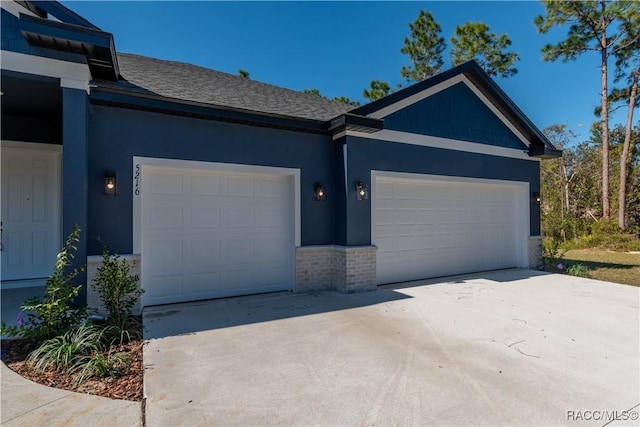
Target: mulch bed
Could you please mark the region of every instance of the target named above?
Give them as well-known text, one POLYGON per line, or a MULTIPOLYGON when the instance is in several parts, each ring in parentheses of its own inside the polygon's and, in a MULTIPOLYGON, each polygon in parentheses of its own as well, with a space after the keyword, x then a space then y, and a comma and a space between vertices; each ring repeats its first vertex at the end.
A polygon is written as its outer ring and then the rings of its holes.
MULTIPOLYGON (((76 392, 96 395, 105 397, 139 402, 143 400, 143 376, 144 372, 143 355, 143 339, 136 339, 122 345, 112 347, 110 352, 125 352, 129 355, 130 365, 128 373, 120 377, 89 378, 81 383, 77 383, 72 376, 60 372, 51 368, 43 371, 35 370, 26 360, 29 354, 35 347, 32 341, 24 339, 1 340, 3 362, 11 369, 27 379, 47 386, 76 392)), ((142 328, 141 319, 135 319, 136 328, 141 336, 142 328)))

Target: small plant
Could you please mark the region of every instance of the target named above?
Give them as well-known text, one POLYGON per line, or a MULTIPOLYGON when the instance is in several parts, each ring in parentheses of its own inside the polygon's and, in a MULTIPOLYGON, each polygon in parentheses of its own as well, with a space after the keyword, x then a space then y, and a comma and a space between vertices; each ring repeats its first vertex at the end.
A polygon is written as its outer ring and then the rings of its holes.
POLYGON ((76 245, 79 240, 80 228, 76 225, 66 241, 62 249, 58 254, 52 275, 47 279, 44 297, 33 297, 25 301, 21 307, 23 311, 19 315, 15 326, 7 326, 3 321, 1 332, 11 337, 18 337, 33 338, 39 341, 51 338, 64 333, 71 328, 80 324, 86 317, 87 313, 85 307, 75 308, 71 307, 82 286, 72 286, 72 281, 83 271, 84 267, 74 269, 69 272, 74 256, 73 252, 77 250, 76 245), (27 314, 27 320, 23 318, 23 313, 27 314))
POLYGON ((50 367, 63 372, 71 372, 79 369, 89 361, 92 355, 102 350, 102 331, 90 326, 83 326, 67 332, 57 337, 46 340, 35 350, 28 356, 28 361, 35 364, 35 368, 42 371, 50 367))
POLYGON ((554 235, 553 237, 543 240, 543 256, 544 266, 546 270, 553 269, 558 265, 558 262, 562 257, 565 251, 561 250, 562 240, 554 235))
POLYGON ((87 361, 79 371, 75 379, 78 383, 92 377, 119 377, 127 374, 130 368, 128 355, 123 352, 118 352, 120 353, 110 354, 97 353, 92 357, 87 360, 87 361))
POLYGON ((580 263, 569 266, 566 270, 566 273, 573 276, 580 277, 586 277, 589 271, 589 268, 583 264, 580 263))
POLYGON ((120 325, 115 325, 107 324, 103 326, 103 342, 109 346, 114 345, 118 345, 129 342, 133 339, 137 339, 141 337, 140 333, 136 332, 130 330, 129 326, 126 322, 124 326, 120 325))
POLYGON ((127 342, 130 338, 127 327, 128 318, 132 313, 132 309, 143 292, 137 285, 139 280, 139 276, 131 274, 130 267, 126 260, 120 258, 117 254, 112 256, 105 246, 102 256, 102 266, 98 268, 95 279, 91 285, 93 289, 97 292, 108 314, 107 320, 108 324, 114 327, 109 329, 109 334, 121 337, 119 342, 127 342))

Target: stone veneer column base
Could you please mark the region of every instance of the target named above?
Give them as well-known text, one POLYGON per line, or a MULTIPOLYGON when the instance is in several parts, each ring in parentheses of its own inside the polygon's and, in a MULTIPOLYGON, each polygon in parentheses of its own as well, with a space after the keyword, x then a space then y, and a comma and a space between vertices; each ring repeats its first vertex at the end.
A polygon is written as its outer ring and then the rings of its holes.
POLYGON ((316 292, 330 290, 336 290, 347 293, 371 290, 376 289, 376 246, 347 247, 332 245, 326 246, 308 246, 296 248, 296 278, 294 292, 316 292))
POLYGON ((337 290, 341 292, 348 293, 373 290, 377 289, 376 278, 376 253, 377 247, 373 246, 347 247, 336 246, 334 253, 334 282, 337 290))
POLYGON ((542 268, 542 242, 543 236, 528 236, 528 267, 532 269, 538 269, 542 268))
MULTIPOLYGON (((107 314, 106 310, 103 305, 97 292, 93 289, 92 285, 98 269, 102 266, 102 256, 87 256, 87 307, 90 309, 94 309, 99 315, 106 316, 107 314)), ((126 260, 130 267, 130 274, 141 276, 141 256, 136 254, 131 254, 129 255, 119 255, 120 259, 126 260)), ((138 300, 132 311, 134 315, 140 315, 142 311, 140 297, 138 300)), ((138 282, 138 287, 140 287, 140 282, 138 282)))

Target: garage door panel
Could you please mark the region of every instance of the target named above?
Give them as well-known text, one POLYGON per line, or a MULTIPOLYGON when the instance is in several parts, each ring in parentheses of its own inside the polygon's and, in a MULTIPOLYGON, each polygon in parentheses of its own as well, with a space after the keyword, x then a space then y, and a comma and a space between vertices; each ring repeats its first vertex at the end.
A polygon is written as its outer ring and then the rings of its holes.
POLYGON ((254 241, 252 237, 247 237, 243 238, 229 238, 224 242, 223 249, 223 255, 226 261, 231 262, 241 260, 246 257, 253 257, 255 248, 254 245, 254 241))
POLYGON ((227 195, 234 197, 242 196, 245 197, 253 197, 255 193, 254 192, 254 187, 255 183, 253 178, 245 177, 230 177, 227 181, 227 195))
POLYGON ((290 289, 293 281, 294 236, 293 205, 293 187, 290 177, 252 174, 240 174, 228 171, 148 168, 144 170, 144 181, 141 207, 143 216, 141 224, 143 283, 144 288, 143 303, 149 305, 290 289), (169 284, 177 277, 181 278, 173 287, 169 284), (170 192, 162 186, 170 186, 170 192))
POLYGON ((393 199, 393 184, 384 182, 376 182, 375 190, 376 200, 379 202, 384 202, 385 199, 393 199))
POLYGON ((378 246, 377 257, 377 267, 378 283, 386 283, 498 268, 513 267, 517 265, 517 193, 513 186, 471 183, 426 179, 399 179, 376 177, 375 190, 384 189, 383 195, 375 194, 374 243, 378 246))
POLYGON ((222 284, 219 271, 206 271, 204 272, 194 272, 187 274, 187 280, 182 292, 194 296, 208 295, 213 291, 217 291, 221 286, 222 284))
POLYGON ((376 239, 377 252, 392 252, 393 250, 393 237, 383 237, 381 236, 376 239))
POLYGON ((260 275, 257 283, 262 286, 272 286, 277 284, 280 278, 284 272, 285 266, 266 266, 260 269, 260 275))
POLYGON ((287 218, 282 216, 281 208, 278 209, 274 208, 264 208, 266 209, 261 209, 255 212, 255 222, 257 227, 261 228, 275 228, 282 229, 286 227, 287 218))
POLYGON ((290 250, 286 245, 282 245, 282 243, 280 235, 275 235, 271 236, 263 236, 255 239, 255 250, 256 252, 264 262, 271 263, 280 262, 284 259, 286 259, 286 252, 290 250))
POLYGON ((412 225, 415 221, 415 214, 414 209, 408 208, 409 209, 397 208, 395 212, 394 220, 396 224, 400 225, 407 224, 412 225))
POLYGON ((420 190, 419 188, 412 188, 402 185, 395 185, 394 188, 394 200, 413 200, 417 198, 415 194, 419 194, 420 190))
POLYGON ((156 202, 146 210, 145 220, 145 224, 150 230, 157 229, 164 230, 172 228, 175 229, 180 229, 183 225, 183 209, 179 206, 167 203, 160 203, 156 202))
POLYGON ((410 235, 405 235, 403 236, 401 235, 394 238, 393 243, 393 247, 395 251, 412 251, 415 249, 414 236, 410 235))
POLYGON ((182 194, 183 188, 183 175, 176 173, 162 173, 162 174, 151 172, 145 178, 145 183, 144 183, 146 192, 150 195, 175 195, 182 194))
POLYGON ((187 244, 189 248, 188 252, 189 256, 188 258, 190 266, 196 268, 201 267, 205 267, 213 265, 217 265, 221 263, 221 241, 216 238, 209 238, 209 239, 189 240, 187 244))
POLYGON ((153 294, 149 297, 152 299, 152 303, 160 303, 169 300, 178 299, 183 291, 183 277, 181 274, 165 275, 156 275, 148 273, 148 277, 146 278, 149 289, 153 289, 153 294))
POLYGON ((221 216, 220 209, 213 204, 207 205, 198 208, 190 209, 190 226, 194 228, 206 229, 207 228, 219 228, 221 225, 221 216))
POLYGON ((250 228, 254 227, 254 211, 245 209, 228 209, 226 217, 225 226, 230 227, 246 228, 250 228))
POLYGON ((145 259, 154 270, 167 271, 174 271, 182 265, 183 259, 183 241, 172 239, 168 238, 150 238, 143 247, 143 251, 145 255, 145 259))
POLYGON ((204 175, 194 175, 189 177, 189 194, 196 196, 216 196, 221 194, 221 181, 220 177, 216 176, 204 175))
POLYGON ((393 209, 389 208, 384 208, 380 207, 377 211, 377 215, 376 219, 379 226, 389 225, 393 225, 393 209))
POLYGON ((282 199, 287 199, 289 195, 286 187, 282 186, 280 180, 274 180, 266 179, 259 182, 259 194, 263 197, 282 199))

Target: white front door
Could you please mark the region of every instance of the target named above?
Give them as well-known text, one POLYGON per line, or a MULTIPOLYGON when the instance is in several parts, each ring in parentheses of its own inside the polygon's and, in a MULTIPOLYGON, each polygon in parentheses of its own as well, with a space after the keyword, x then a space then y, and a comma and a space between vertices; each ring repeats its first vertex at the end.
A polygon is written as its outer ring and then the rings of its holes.
POLYGON ((1 148, 1 218, 2 224, 1 247, 1 275, 2 287, 13 287, 21 282, 12 282, 46 278, 51 274, 61 242, 61 147, 42 144, 3 142, 1 148))
POLYGON ((527 188, 526 184, 497 181, 415 176, 411 178, 380 176, 375 178, 373 236, 373 242, 377 247, 377 280, 379 284, 391 283, 486 270, 526 266, 526 249, 529 226, 527 188))
POLYGON ((142 173, 141 230, 143 305, 153 305, 292 289, 293 283, 295 235, 294 220, 294 182, 291 176, 245 173, 200 169, 145 166, 142 173))

